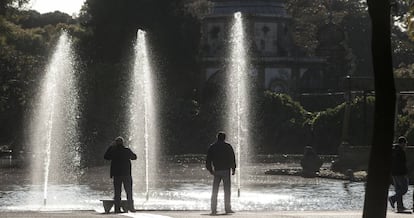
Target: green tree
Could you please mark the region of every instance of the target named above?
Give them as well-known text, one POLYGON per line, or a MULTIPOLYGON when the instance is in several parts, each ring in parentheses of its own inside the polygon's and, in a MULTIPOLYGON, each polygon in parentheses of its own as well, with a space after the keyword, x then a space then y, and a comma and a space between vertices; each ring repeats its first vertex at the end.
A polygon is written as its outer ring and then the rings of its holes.
POLYGON ((19 7, 20 7, 29 2, 29 0, 1 0, 0 3, 0 16, 5 15, 8 9, 19 7))
POLYGON ((27 29, 30 28, 43 27, 47 25, 56 25, 61 23, 70 24, 76 24, 76 20, 74 19, 69 15, 65 13, 58 11, 48 13, 40 14, 39 12, 32 10, 25 10, 21 11, 16 11, 16 16, 14 16, 15 20, 13 22, 19 25, 23 28, 27 29))
POLYGON ((73 24, 61 23, 64 22, 73 22, 73 18, 69 21, 61 18, 59 22, 55 22, 54 15, 58 15, 57 17, 67 17, 63 14, 59 13, 55 13, 45 14, 42 25, 26 26, 22 23, 26 18, 30 17, 44 16, 33 11, 28 11, 20 10, 18 6, 28 1, 1 1, 1 9, 3 10, 0 16, 0 123, 2 123, 0 130, 0 143, 11 143, 14 149, 21 150, 24 139, 24 125, 33 103, 36 91, 39 86, 43 73, 44 67, 60 32, 63 29, 68 29, 75 33, 80 32, 73 24))
POLYGON ((0 19, 0 28, 2 32, 0 36, 0 98, 0 121, 3 125, 0 128, 0 142, 7 143, 19 144, 22 138, 18 134, 22 132, 24 113, 29 106, 33 95, 32 89, 37 75, 39 74, 42 63, 42 59, 37 55, 42 51, 41 40, 40 36, 30 31, 23 30, 18 26, 3 19, 0 19))
POLYGON ((181 89, 171 89, 170 91, 180 95, 184 95, 191 92, 195 83, 190 81, 194 80, 194 76, 198 70, 198 62, 197 58, 200 33, 200 27, 199 23, 201 15, 196 13, 203 13, 206 4, 202 3, 195 5, 193 1, 183 0, 175 0, 171 1, 161 0, 128 0, 122 1, 94 0, 87 0, 80 16, 83 25, 91 34, 84 39, 84 46, 82 46, 85 55, 84 60, 92 60, 95 62, 109 62, 113 63, 120 62, 131 57, 133 45, 138 29, 144 29, 147 33, 150 47, 153 52, 154 62, 159 72, 163 72, 163 76, 167 82, 167 88, 173 84, 181 89))
POLYGON ((256 105, 256 113, 253 118, 256 128, 252 130, 253 141, 257 144, 257 153, 301 153, 306 145, 312 143, 312 137, 309 122, 311 116, 299 103, 292 100, 290 96, 267 91, 255 98, 253 105, 256 105), (300 135, 303 137, 296 137, 300 135))

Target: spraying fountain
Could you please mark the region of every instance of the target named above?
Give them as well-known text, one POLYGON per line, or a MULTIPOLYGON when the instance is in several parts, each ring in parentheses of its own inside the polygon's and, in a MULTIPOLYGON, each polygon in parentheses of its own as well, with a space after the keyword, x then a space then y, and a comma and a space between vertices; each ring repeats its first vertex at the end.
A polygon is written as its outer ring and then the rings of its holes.
MULTIPOLYGON (((80 210, 103 209, 100 200, 112 194, 112 186, 102 178, 107 177, 107 170, 99 167, 84 174, 89 178, 78 183, 79 167, 77 120, 79 115, 75 71, 70 39, 66 33, 62 33, 39 88, 38 97, 31 119, 29 144, 31 148, 33 180, 35 185, 25 184, 18 172, 3 179, 4 183, 0 183, 0 210, 13 211, 39 210, 38 205, 33 205, 33 200, 43 199, 43 203, 48 205, 40 209, 51 210, 80 210), (15 183, 22 180, 22 184, 15 183), (27 198, 26 202, 20 201, 27 198)), ((274 166, 274 163, 245 164, 249 161, 249 133, 250 127, 249 113, 250 109, 249 94, 248 58, 241 14, 236 12, 231 37, 228 76, 228 121, 226 129, 229 142, 235 147, 238 168, 236 180, 239 198, 233 205, 235 210, 257 211, 262 210, 358 210, 363 203, 364 182, 356 182, 351 184, 341 181, 280 176, 272 176, 253 172, 262 172, 274 166), (243 197, 239 196, 243 184, 243 197)), ((130 81, 129 118, 130 122, 128 128, 130 145, 139 158, 133 165, 134 191, 142 191, 146 200, 141 209, 146 210, 209 210, 211 194, 211 180, 206 178, 208 173, 202 169, 204 162, 185 161, 186 156, 180 161, 168 160, 157 169, 155 158, 157 153, 158 137, 156 93, 154 86, 154 75, 151 68, 145 33, 139 29, 135 46, 135 57, 130 81), (155 184, 157 172, 164 179, 155 184)))
POLYGON ((65 31, 60 36, 57 44, 46 68, 44 77, 41 82, 33 112, 30 118, 30 131, 29 143, 32 155, 31 165, 32 178, 33 184, 43 184, 43 205, 47 205, 48 193, 48 189, 51 184, 76 183, 79 172, 80 163, 77 121, 79 117, 78 102, 78 93, 75 75, 75 59, 73 53, 71 39, 65 31))
POLYGON ((234 13, 234 21, 230 31, 230 58, 229 62, 227 86, 228 88, 228 97, 227 101, 228 105, 228 115, 227 130, 229 137, 230 143, 235 146, 237 163, 236 179, 238 194, 240 198, 242 171, 248 158, 249 151, 248 147, 249 143, 249 123, 250 125, 249 114, 250 110, 249 93, 248 57, 247 53, 245 31, 244 33, 243 21, 241 12, 234 13))
POLYGON ((135 56, 130 87, 131 93, 130 92, 129 125, 130 144, 134 152, 136 152, 138 157, 138 161, 134 161, 133 172, 134 182, 136 189, 144 191, 146 200, 149 200, 150 190, 150 183, 153 185, 156 180, 154 171, 156 170, 156 160, 155 160, 157 140, 158 136, 157 129, 155 94, 154 86, 152 77, 153 73, 151 67, 145 31, 139 30, 138 29, 135 47, 135 56))

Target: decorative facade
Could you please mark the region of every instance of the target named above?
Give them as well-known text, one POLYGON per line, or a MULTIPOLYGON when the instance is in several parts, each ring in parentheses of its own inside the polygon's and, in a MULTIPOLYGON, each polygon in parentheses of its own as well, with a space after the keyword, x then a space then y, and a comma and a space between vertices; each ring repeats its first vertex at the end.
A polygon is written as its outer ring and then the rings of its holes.
POLYGON ((292 94, 320 88, 323 75, 322 69, 325 63, 325 59, 312 57, 298 57, 291 35, 291 22, 292 18, 287 13, 284 0, 213 0, 213 6, 210 14, 204 18, 202 25, 202 35, 201 48, 203 80, 202 83, 211 80, 225 72, 224 67, 228 52, 228 36, 235 12, 241 12, 243 16, 244 20, 245 31, 249 42, 248 44, 251 67, 251 74, 255 75, 258 86, 263 89, 292 94))

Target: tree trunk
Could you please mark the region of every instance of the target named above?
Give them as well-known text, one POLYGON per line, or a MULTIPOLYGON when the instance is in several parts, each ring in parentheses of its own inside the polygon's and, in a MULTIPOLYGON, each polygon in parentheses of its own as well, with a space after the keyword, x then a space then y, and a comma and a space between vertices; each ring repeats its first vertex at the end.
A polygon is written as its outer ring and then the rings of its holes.
POLYGON ((395 101, 396 101, 392 62, 391 43, 390 30, 391 32, 390 19, 390 4, 389 0, 367 0, 369 12, 372 24, 372 44, 373 65, 375 81, 375 105, 374 128, 373 137, 368 168, 368 173, 363 214, 363 218, 379 218, 386 217, 388 192, 390 177, 391 153, 394 132, 395 101))

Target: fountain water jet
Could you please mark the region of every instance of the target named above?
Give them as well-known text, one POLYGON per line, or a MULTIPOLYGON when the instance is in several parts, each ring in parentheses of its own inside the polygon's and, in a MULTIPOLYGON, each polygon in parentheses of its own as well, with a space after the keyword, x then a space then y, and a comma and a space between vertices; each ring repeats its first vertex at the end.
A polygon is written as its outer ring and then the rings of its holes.
POLYGON ((70 183, 77 182, 77 178, 80 172, 80 161, 78 137, 78 126, 77 119, 79 118, 78 101, 78 94, 75 75, 75 59, 73 53, 71 40, 66 32, 62 32, 54 51, 45 71, 45 75, 42 81, 33 112, 30 118, 29 133, 30 131, 29 143, 32 154, 32 180, 34 184, 43 182, 43 204, 46 205, 48 196, 48 188, 51 183, 70 183))
POLYGON ((228 87, 227 96, 228 112, 227 131, 229 136, 230 143, 236 146, 237 171, 236 174, 237 181, 238 195, 240 198, 242 168, 247 161, 249 152, 248 146, 250 138, 249 135, 249 126, 250 122, 249 117, 250 108, 249 107, 250 103, 249 90, 248 59, 245 34, 243 24, 242 14, 238 12, 234 14, 234 21, 231 28, 230 39, 230 55, 227 86, 228 87))
POLYGON ((146 36, 146 32, 138 29, 135 47, 135 55, 131 82, 130 86, 131 94, 130 92, 129 125, 129 133, 131 146, 138 155, 138 159, 134 165, 133 174, 134 178, 142 178, 137 181, 145 181, 144 184, 139 185, 138 189, 144 189, 146 200, 149 200, 150 188, 150 181, 153 185, 155 181, 156 161, 156 148, 158 136, 157 128, 155 93, 152 75, 152 70, 150 64, 150 59, 147 46, 146 36))

